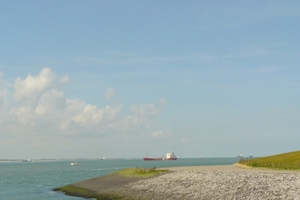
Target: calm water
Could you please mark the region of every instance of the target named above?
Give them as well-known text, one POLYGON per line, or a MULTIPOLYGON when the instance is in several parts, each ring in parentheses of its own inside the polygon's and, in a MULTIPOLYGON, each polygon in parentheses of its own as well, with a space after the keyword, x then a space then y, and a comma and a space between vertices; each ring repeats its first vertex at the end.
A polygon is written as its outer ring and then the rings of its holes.
POLYGON ((69 200, 82 199, 80 198, 66 196, 59 192, 52 192, 53 188, 88 179, 104 175, 117 170, 130 167, 142 167, 146 168, 155 167, 191 166, 218 165, 229 165, 238 162, 238 158, 200 158, 198 159, 179 159, 175 161, 144 161, 141 159, 124 160, 120 159, 114 160, 86 160, 82 161, 78 160, 78 166, 70 166, 70 161, 64 161, 30 162, 26 163, 18 162, 0 162, 0 199, 11 200, 21 200, 25 199, 36 200, 69 200))

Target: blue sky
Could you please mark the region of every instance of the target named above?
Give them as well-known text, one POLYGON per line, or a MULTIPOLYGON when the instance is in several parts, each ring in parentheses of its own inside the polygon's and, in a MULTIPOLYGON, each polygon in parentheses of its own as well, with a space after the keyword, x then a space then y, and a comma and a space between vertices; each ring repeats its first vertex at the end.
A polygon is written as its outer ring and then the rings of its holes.
POLYGON ((1 1, 0 14, 1 33, 0 46, 0 158, 59 158, 82 157, 96 158, 105 156, 114 158, 125 157, 163 156, 170 151, 181 157, 231 157, 239 154, 261 156, 297 150, 300 137, 300 94, 299 89, 300 25, 300 3, 296 1, 128 1, 88 1, 68 0, 30 1, 1 1))

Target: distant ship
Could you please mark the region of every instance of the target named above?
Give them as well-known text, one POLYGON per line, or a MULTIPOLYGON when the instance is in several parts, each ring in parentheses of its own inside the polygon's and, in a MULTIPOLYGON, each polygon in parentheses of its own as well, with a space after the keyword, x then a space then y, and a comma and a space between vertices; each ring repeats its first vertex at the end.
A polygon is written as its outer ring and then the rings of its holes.
POLYGON ((177 160, 177 158, 173 152, 169 152, 171 153, 167 153, 165 159, 164 157, 152 158, 148 157, 148 155, 145 156, 147 157, 143 158, 145 161, 150 161, 165 160, 177 160))
POLYGON ((78 166, 77 160, 76 158, 76 162, 73 162, 69 165, 74 166, 78 166))
POLYGON ((78 163, 76 162, 74 163, 69 164, 72 166, 78 166, 78 163))
POLYGON ((161 160, 165 159, 163 157, 153 158, 148 157, 148 153, 145 158, 142 158, 146 161, 150 161, 161 160))
POLYGON ((26 159, 28 160, 22 160, 22 162, 32 162, 31 159, 26 159))
POLYGON ((167 153, 166 156, 166 160, 177 160, 177 158, 173 152, 169 152, 171 153, 167 153))

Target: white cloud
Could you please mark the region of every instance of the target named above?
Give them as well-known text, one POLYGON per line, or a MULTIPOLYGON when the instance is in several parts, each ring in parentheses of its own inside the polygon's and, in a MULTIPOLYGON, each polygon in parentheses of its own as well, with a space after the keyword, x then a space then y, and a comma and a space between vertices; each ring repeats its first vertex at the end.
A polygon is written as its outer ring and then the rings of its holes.
POLYGON ((167 130, 168 131, 159 130, 154 132, 151 134, 151 137, 157 138, 158 137, 162 137, 171 136, 172 135, 171 131, 167 130))
POLYGON ((0 109, 4 104, 4 100, 2 96, 0 96, 0 109))
POLYGON ((165 98, 161 98, 160 101, 161 104, 163 105, 167 102, 165 98))
POLYGON ((184 144, 187 143, 191 142, 191 139, 184 138, 179 141, 184 144))
POLYGON ((35 98, 43 92, 52 87, 54 87, 56 75, 48 68, 43 68, 38 76, 35 77, 30 74, 28 75, 26 79, 22 80, 21 78, 17 78, 16 77, 14 86, 15 90, 15 94, 14 97, 16 101, 18 101, 24 99, 28 99, 35 98))
POLYGON ((0 111, 5 108, 8 107, 9 103, 9 92, 10 84, 6 81, 3 79, 3 74, 4 73, 0 72, 0 111))
POLYGON ((65 76, 60 79, 60 83, 64 83, 62 84, 67 83, 71 80, 70 79, 67 75, 65 76))
POLYGON ((105 96, 106 100, 107 100, 115 96, 116 95, 116 91, 112 88, 108 88, 106 91, 105 96))
MULTIPOLYGON (((147 128, 151 126, 153 121, 160 113, 166 100, 162 98, 157 104, 144 104, 132 105, 130 109, 132 113, 128 114, 123 114, 124 104, 111 105, 107 105, 103 107, 99 107, 85 102, 78 99, 68 99, 62 89, 65 83, 69 82, 70 78, 67 76, 60 78, 49 68, 43 68, 37 76, 29 74, 25 79, 19 77, 15 79, 14 88, 14 101, 8 110, 3 114, 5 119, 0 122, 2 129, 14 136, 18 135, 19 139, 30 135, 35 136, 34 140, 45 135, 56 135, 60 137, 80 135, 82 137, 89 137, 90 135, 128 134, 139 133, 139 130, 147 128)), ((9 95, 7 95, 8 90, 0 88, 0 106, 4 104, 9 95)), ((112 98, 117 92, 112 88, 108 88, 105 95, 106 98, 112 98)), ((168 134, 166 131, 164 135, 168 134)))
POLYGON ((31 106, 25 105, 24 105, 17 108, 13 108, 10 114, 12 116, 12 120, 16 120, 17 121, 12 121, 12 123, 16 123, 16 126, 21 125, 28 125, 34 123, 36 120, 35 116, 30 107, 31 106))
POLYGON ((63 111, 66 107, 66 99, 63 92, 55 89, 52 90, 47 92, 46 92, 41 95, 36 108, 35 107, 35 112, 39 115, 43 115, 57 113, 63 111))
POLYGON ((131 111, 133 114, 132 118, 131 119, 134 125, 135 124, 142 124, 146 127, 150 127, 154 119, 155 118, 159 115, 162 108, 161 106, 164 104, 155 105, 153 104, 140 104, 138 105, 132 105, 131 107, 131 111))
POLYGON ((8 90, 5 88, 1 88, 0 86, 0 109, 3 108, 7 103, 8 105, 8 95, 7 97, 8 93, 8 90))
POLYGON ((100 109, 95 106, 88 104, 89 105, 85 105, 83 109, 80 113, 72 117, 70 120, 71 121, 79 125, 81 125, 87 127, 91 126, 92 125, 96 125, 101 123, 105 121, 115 120, 117 115, 122 111, 122 105, 120 105, 114 108, 110 106, 109 105, 102 109, 100 109))

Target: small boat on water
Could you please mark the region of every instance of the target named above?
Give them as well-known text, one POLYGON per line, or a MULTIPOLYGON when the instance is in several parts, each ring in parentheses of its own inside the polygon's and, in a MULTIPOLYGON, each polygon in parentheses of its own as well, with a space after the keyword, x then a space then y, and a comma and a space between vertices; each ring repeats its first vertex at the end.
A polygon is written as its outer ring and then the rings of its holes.
POLYGON ((78 166, 77 160, 76 158, 76 162, 73 162, 69 165, 74 166, 78 166))
POLYGON ((78 166, 78 163, 76 162, 69 164, 72 166, 78 166))

